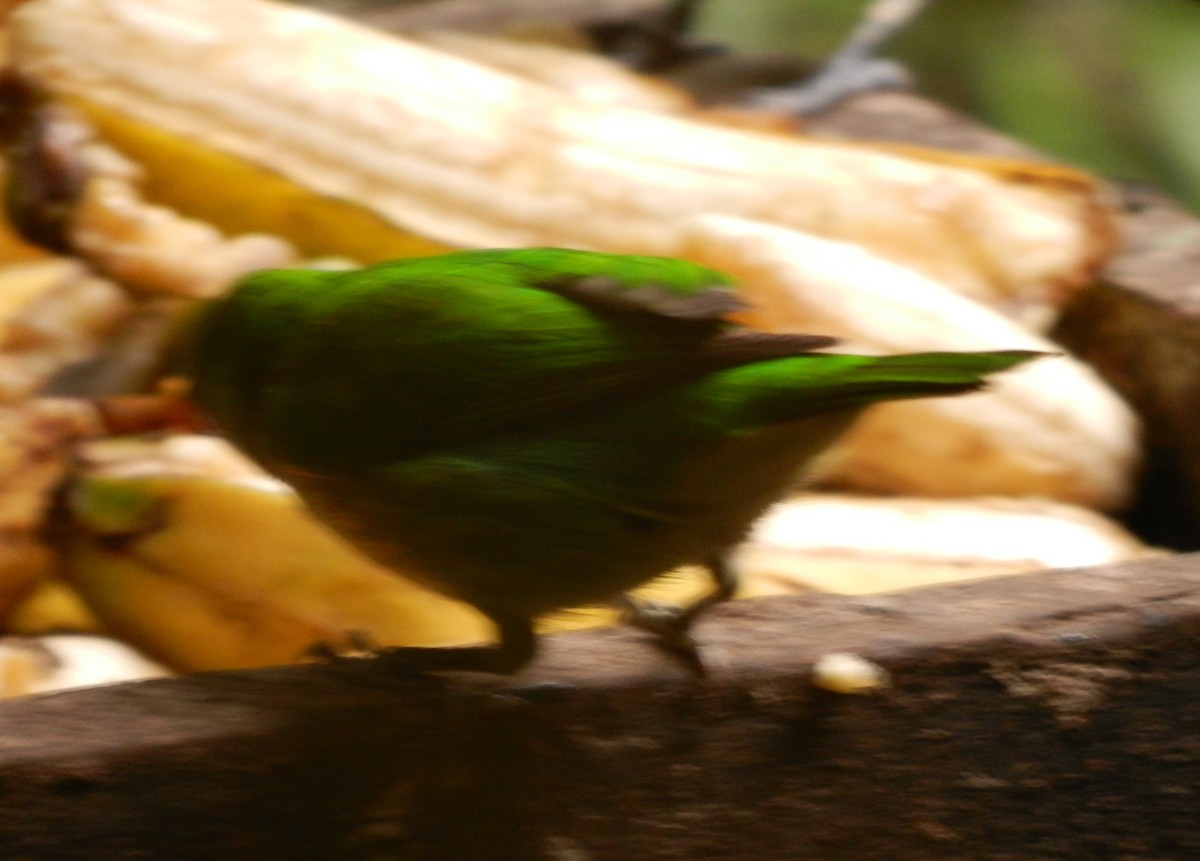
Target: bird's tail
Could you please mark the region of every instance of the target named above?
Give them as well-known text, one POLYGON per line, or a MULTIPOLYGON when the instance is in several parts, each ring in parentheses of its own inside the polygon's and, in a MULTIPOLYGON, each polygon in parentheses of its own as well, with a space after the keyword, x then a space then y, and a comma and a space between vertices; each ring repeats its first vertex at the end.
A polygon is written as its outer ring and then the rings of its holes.
POLYGON ((985 352, 936 352, 873 357, 854 357, 866 360, 860 365, 847 367, 831 381, 830 396, 838 400, 872 402, 876 400, 960 394, 984 388, 990 376, 1048 354, 1034 351, 1012 350, 985 352))
POLYGON ((1049 354, 1033 351, 1012 350, 984 352, 936 352, 887 356, 864 356, 817 353, 761 363, 725 372, 727 384, 733 375, 742 378, 725 391, 740 390, 736 411, 743 412, 736 424, 749 425, 769 424, 817 414, 859 409, 879 401, 953 395, 978 390, 985 386, 989 376, 1049 354))

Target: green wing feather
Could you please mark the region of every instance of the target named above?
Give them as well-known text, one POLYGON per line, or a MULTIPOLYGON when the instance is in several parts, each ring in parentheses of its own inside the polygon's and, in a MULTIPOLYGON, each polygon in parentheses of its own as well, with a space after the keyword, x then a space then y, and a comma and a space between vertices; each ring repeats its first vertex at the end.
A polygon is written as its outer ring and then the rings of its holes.
POLYGON ((828 346, 832 338, 739 332, 723 316, 734 304, 724 275, 671 258, 628 257, 551 249, 462 253, 384 264, 350 272, 269 271, 250 276, 229 297, 216 301, 196 326, 196 398, 261 457, 369 459, 419 453, 454 442, 531 427, 567 412, 586 410, 699 377, 714 370, 828 346), (361 442, 350 452, 341 444, 350 428, 361 442), (597 293, 597 278, 610 282, 597 293))
POLYGON ((739 328, 724 318, 738 304, 724 275, 684 261, 553 249, 468 251, 383 264, 347 272, 267 271, 250 276, 229 296, 215 301, 195 326, 195 397, 252 454, 268 464, 278 461, 335 467, 411 457, 478 439, 531 432, 566 415, 589 414, 701 381, 717 403, 736 403, 749 423, 785 420, 790 410, 836 409, 848 397, 861 401, 960 390, 1016 360, 932 356, 894 366, 811 352, 834 343, 824 336, 767 334, 739 328))
POLYGON ((947 396, 985 388, 988 376, 1007 370, 1044 354, 1032 351, 1013 350, 985 352, 934 352, 888 356, 866 356, 822 353, 786 358, 745 365, 714 374, 698 382, 692 390, 696 403, 710 403, 710 409, 730 430, 784 422, 822 413, 856 409, 884 400, 947 396))

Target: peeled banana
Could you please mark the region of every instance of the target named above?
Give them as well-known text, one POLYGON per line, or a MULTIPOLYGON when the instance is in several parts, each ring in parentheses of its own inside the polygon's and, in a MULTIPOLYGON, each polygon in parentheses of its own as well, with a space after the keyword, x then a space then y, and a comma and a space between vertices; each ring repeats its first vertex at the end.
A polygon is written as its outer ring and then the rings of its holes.
POLYGON ((0 698, 20 696, 74 688, 159 677, 170 674, 166 668, 146 658, 125 644, 104 637, 72 635, 51 635, 37 638, 15 637, 0 637, 0 698))
POLYGON ((103 139, 146 169, 145 195, 231 232, 268 231, 291 238, 305 255, 346 254, 363 262, 453 246, 563 245, 624 252, 678 255, 684 251, 681 221, 700 212, 741 216, 856 243, 986 301, 1014 307, 1060 299, 1084 283, 1112 245, 1113 221, 1092 179, 1067 169, 921 152, 887 150, 720 127, 695 115, 594 103, 564 90, 311 11, 258 0, 29 0, 9 20, 14 69, 38 88, 84 113, 103 139), (339 229, 337 219, 352 214, 331 201, 350 201, 366 215, 339 229), (308 194, 303 204, 268 177, 273 175, 308 194), (248 179, 263 190, 247 201, 248 179))
POLYGON ((858 594, 885 592, 932 584, 1059 568, 1112 564, 1162 554, 1144 544, 1114 522, 1086 508, 1041 500, 998 497, 946 499, 807 493, 778 504, 760 518, 746 542, 739 549, 734 562, 745 575, 745 597, 810 591, 858 594))

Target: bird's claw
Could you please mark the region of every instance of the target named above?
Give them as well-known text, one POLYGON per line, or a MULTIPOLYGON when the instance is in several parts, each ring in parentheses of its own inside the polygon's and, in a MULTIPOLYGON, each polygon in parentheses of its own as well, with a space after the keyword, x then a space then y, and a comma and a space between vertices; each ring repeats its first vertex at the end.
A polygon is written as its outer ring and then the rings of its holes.
POLYGON ((325 663, 334 663, 338 661, 377 657, 383 649, 369 632, 358 630, 345 631, 340 640, 321 640, 313 643, 304 650, 303 655, 307 659, 325 663))
POLYGON ((698 647, 690 632, 690 627, 695 617, 694 608, 674 604, 645 600, 635 600, 625 595, 622 600, 622 622, 654 636, 656 644, 673 657, 683 662, 687 667, 698 675, 705 674, 698 647))
POLYGON ((492 646, 466 647, 388 647, 379 645, 370 635, 359 631, 346 632, 340 641, 319 640, 305 650, 305 657, 320 663, 330 664, 367 659, 374 661, 380 667, 393 674, 404 676, 446 672, 478 672, 485 673, 508 672, 500 667, 499 650, 492 646))
POLYGON ((621 622, 659 636, 672 636, 686 632, 688 618, 685 608, 676 604, 646 600, 636 600, 625 598, 621 622))

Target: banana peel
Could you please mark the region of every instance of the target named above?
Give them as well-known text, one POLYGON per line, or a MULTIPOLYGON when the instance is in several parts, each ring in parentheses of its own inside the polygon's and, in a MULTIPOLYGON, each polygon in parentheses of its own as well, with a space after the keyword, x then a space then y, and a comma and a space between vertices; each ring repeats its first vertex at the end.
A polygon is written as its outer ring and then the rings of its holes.
POLYGON ((1113 246, 1114 218, 1093 178, 1065 168, 842 143, 723 127, 697 113, 588 101, 573 84, 565 89, 307 10, 258 0, 29 0, 9 20, 14 69, 58 104, 71 105, 99 130, 101 138, 145 169, 146 199, 209 220, 223 232, 272 231, 296 243, 303 256, 345 255, 364 262, 453 247, 551 245, 682 256, 681 221, 704 212, 745 217, 855 243, 1017 314, 1031 306, 1057 306, 1087 281, 1113 246), (261 201, 247 201, 246 190, 262 184, 261 201))
POLYGON ((56 399, 38 399, 15 406, 0 407, 0 629, 6 628, 10 614, 54 572, 57 564, 56 552, 46 541, 45 529, 53 492, 69 470, 72 446, 76 441, 101 433, 102 425, 94 410, 86 403, 56 399))
POLYGON ((188 670, 232 668, 297 661, 316 643, 341 644, 349 632, 362 632, 381 645, 440 645, 486 641, 492 636, 487 622, 471 610, 429 593, 366 561, 306 514, 289 488, 265 478, 93 474, 80 476, 68 492, 67 509, 78 530, 64 545, 67 579, 111 631, 172 666, 188 670))
POLYGON ((105 627, 74 588, 58 577, 58 561, 55 557, 52 571, 49 565, 42 571, 43 575, 12 608, 4 620, 3 629, 9 635, 34 636, 64 632, 95 634, 99 635, 108 633, 105 627))
MULTIPOLYGON (((110 187, 107 195, 132 195, 193 221, 206 223, 228 236, 261 235, 284 238, 301 258, 342 257, 364 263, 443 253, 455 247, 400 228, 380 214, 351 199, 322 195, 264 166, 83 100, 69 100, 91 127, 97 139, 129 159, 138 172, 131 191, 110 187)), ((77 230, 94 232, 91 248, 102 247, 114 230, 103 222, 119 204, 100 191, 90 189, 77 217, 77 230)))

